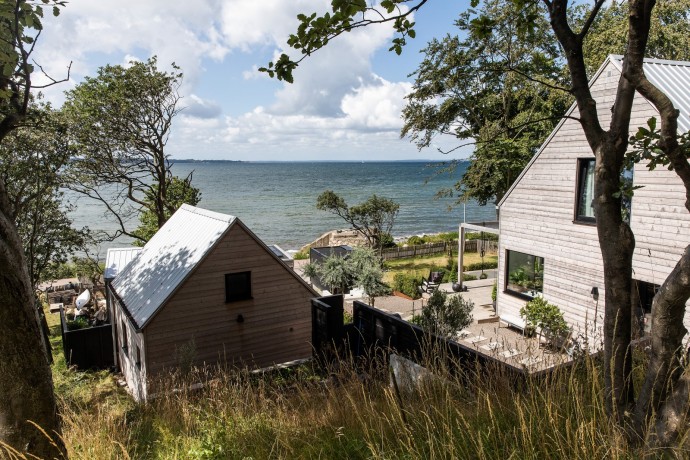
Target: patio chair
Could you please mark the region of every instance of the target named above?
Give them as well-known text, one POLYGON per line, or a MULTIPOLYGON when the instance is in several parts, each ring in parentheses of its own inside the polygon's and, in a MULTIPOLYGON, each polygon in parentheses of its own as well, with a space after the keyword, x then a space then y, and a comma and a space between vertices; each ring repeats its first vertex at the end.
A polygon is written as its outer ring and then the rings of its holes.
POLYGON ((422 280, 422 284, 420 287, 421 290, 426 293, 433 293, 440 285, 443 277, 441 272, 430 272, 429 276, 422 280))

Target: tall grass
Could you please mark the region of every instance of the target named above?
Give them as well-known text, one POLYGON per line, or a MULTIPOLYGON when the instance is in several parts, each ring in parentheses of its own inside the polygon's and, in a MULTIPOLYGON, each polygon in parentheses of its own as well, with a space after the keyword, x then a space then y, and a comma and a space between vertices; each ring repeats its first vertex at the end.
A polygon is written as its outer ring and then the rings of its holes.
POLYGON ((145 404, 136 404, 117 391, 88 403, 63 395, 61 401, 65 440, 72 458, 97 459, 117 458, 204 459, 237 458, 381 458, 437 459, 456 458, 479 459, 559 459, 638 458, 646 453, 643 447, 630 447, 621 432, 605 415, 599 366, 590 358, 578 365, 557 371, 548 377, 516 383, 497 369, 493 372, 480 371, 454 375, 433 363, 429 364, 436 377, 425 379, 414 389, 401 388, 399 393, 389 384, 386 367, 372 365, 363 369, 344 359, 336 369, 323 372, 304 366, 292 370, 256 375, 249 372, 220 369, 197 371, 188 376, 171 375, 158 382, 159 396, 145 404), (204 389, 196 390, 191 383, 206 381, 204 389))

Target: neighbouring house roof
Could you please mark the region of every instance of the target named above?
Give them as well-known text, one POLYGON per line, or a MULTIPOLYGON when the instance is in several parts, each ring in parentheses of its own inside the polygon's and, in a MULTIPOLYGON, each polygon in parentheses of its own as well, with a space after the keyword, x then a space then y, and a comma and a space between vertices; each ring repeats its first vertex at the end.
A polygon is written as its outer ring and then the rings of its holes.
MULTIPOLYGON (((690 62, 655 59, 644 59, 644 71, 649 81, 666 94, 680 112, 678 119, 678 133, 690 132, 690 62)), ((571 115, 576 110, 577 104, 573 103, 560 122, 554 129, 497 205, 500 208, 541 153, 560 129, 567 117, 571 115)), ((609 55, 590 81, 590 88, 610 62, 621 72, 623 55, 609 55)))
POLYGON ((112 287, 137 329, 142 329, 152 317, 190 274, 197 265, 226 233, 237 219, 235 217, 198 208, 184 204, 178 209, 141 250, 140 254, 129 263, 119 274, 112 283, 112 287))
POLYGON ((104 274, 104 279, 109 280, 113 279, 141 252, 142 248, 138 247, 129 247, 127 248, 112 248, 108 249, 106 259, 104 274))

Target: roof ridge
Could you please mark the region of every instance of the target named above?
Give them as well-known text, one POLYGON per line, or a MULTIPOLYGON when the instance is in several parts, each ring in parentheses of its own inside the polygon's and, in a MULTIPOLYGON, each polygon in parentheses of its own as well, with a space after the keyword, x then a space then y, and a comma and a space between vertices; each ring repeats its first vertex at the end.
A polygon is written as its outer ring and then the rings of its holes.
POLYGON ((231 215, 217 212, 206 209, 193 206, 185 203, 181 205, 179 209, 188 212, 227 223, 232 223, 236 218, 236 216, 231 215))

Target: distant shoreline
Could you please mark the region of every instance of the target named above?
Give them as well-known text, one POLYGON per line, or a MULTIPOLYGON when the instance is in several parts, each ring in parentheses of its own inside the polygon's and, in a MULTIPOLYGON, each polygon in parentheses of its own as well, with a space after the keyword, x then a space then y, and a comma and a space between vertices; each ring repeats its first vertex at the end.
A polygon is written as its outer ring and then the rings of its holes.
POLYGON ((224 159, 220 160, 190 159, 177 159, 171 158, 169 162, 182 164, 193 163, 237 163, 248 164, 289 163, 339 163, 356 164, 365 163, 369 164, 394 163, 419 163, 438 164, 448 163, 451 161, 466 162, 470 161, 466 159, 452 160, 424 159, 383 160, 253 160, 249 161, 245 160, 230 160, 224 159))

